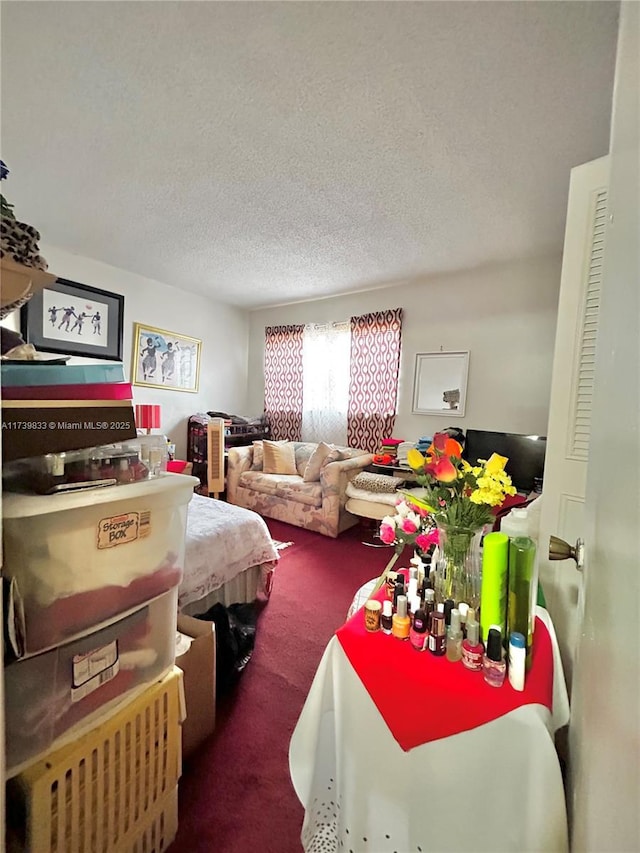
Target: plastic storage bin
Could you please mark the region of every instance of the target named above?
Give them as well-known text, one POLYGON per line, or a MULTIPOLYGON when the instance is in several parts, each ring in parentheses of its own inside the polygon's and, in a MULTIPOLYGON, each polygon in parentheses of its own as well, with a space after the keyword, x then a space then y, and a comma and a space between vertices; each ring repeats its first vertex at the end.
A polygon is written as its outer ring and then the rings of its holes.
POLYGON ((6 764, 10 774, 37 755, 51 748, 55 741, 75 726, 83 730, 105 711, 104 706, 122 698, 128 691, 139 690, 161 677, 174 664, 177 614, 177 587, 147 604, 95 631, 38 655, 18 660, 5 667, 5 702, 6 764))
POLYGON ((29 853, 57 853, 61 851, 115 853, 162 853, 175 837, 178 822, 177 783, 181 773, 181 723, 185 717, 182 696, 182 672, 175 667, 163 680, 152 685, 140 696, 123 706, 72 744, 48 753, 22 773, 9 781, 7 787, 8 839, 14 846, 29 853))
POLYGON ((50 494, 91 489, 111 485, 126 485, 148 479, 150 473, 147 454, 147 463, 141 459, 142 445, 138 442, 132 441, 64 453, 53 453, 10 462, 3 466, 2 476, 4 489, 12 491, 50 494))
POLYGON ((165 474, 156 478, 122 487, 108 487, 96 491, 44 496, 5 494, 3 501, 4 554, 4 575, 13 581, 14 591, 22 600, 9 615, 15 627, 15 656, 33 654, 66 641, 178 585, 183 571, 187 506, 198 480, 181 475, 165 474))

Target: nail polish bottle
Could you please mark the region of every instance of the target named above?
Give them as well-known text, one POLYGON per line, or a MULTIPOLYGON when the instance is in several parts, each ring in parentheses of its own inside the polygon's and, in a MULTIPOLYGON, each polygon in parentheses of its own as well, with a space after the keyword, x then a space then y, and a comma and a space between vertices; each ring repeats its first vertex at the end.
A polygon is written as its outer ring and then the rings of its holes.
POLYGON ((390 635, 392 631, 393 605, 391 599, 386 599, 383 603, 382 608, 382 612, 380 620, 381 629, 383 633, 390 635))
POLYGON ((399 595, 397 599, 397 607, 396 612, 393 616, 392 621, 392 632, 393 636, 399 639, 405 640, 409 638, 410 628, 410 619, 407 613, 407 597, 404 595, 399 595))
POLYGON ((502 634, 499 626, 493 625, 489 627, 486 651, 483 657, 483 673, 486 683, 494 687, 502 687, 505 679, 506 669, 506 664, 502 642, 502 634))
POLYGON ((393 599, 393 606, 394 610, 397 610, 397 600, 399 596, 405 595, 404 581, 403 577, 399 575, 396 582, 394 590, 393 599))
POLYGON ((392 570, 388 574, 386 582, 386 592, 389 598, 389 599, 393 599, 395 588, 395 586, 399 576, 396 572, 392 570))
POLYGON ((413 577, 410 577, 408 582, 407 593, 408 598, 410 602, 414 599, 413 598, 417 593, 418 589, 418 585, 417 578, 413 577))
POLYGON ((463 638, 466 637, 466 624, 470 607, 466 602, 460 602, 457 606, 460 613, 460 625, 463 636, 463 638))
POLYGON ((435 595, 435 591, 429 588, 425 590, 425 598, 423 608, 426 614, 427 620, 427 629, 430 633, 431 627, 431 617, 436 608, 435 595))
POLYGON ((453 599, 447 599, 444 603, 445 623, 447 627, 450 625, 451 617, 451 611, 455 608, 455 603, 453 599))
POLYGON ((433 612, 431 622, 431 631, 429 637, 429 651, 436 656, 444 655, 446 650, 446 629, 444 613, 440 612, 433 612))
POLYGON ((480 671, 482 667, 484 648, 482 644, 479 640, 479 624, 476 620, 474 611, 470 608, 467 623, 467 636, 462 645, 462 663, 468 669, 474 671, 480 671))
POLYGON ((455 607, 451 612, 451 620, 447 631, 446 654, 447 659, 453 662, 460 661, 462 654, 462 631, 460 627, 460 611, 455 607))
POLYGON ((425 575, 420 591, 423 601, 427 600, 426 599, 426 594, 429 589, 433 590, 432 581, 425 575))
POLYGON ((415 618, 415 615, 420 608, 421 610, 422 603, 419 595, 416 593, 411 600, 410 610, 412 619, 415 618))
POLYGON ((428 638, 427 625, 428 627, 428 618, 424 609, 420 608, 415 611, 412 625, 410 631, 410 641, 412 645, 416 650, 421 651, 425 649, 428 638))

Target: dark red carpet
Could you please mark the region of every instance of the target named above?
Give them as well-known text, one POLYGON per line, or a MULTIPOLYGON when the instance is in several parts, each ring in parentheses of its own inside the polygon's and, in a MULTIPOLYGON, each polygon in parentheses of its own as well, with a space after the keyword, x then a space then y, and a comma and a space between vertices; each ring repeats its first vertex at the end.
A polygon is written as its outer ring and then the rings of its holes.
POLYGON ((304 813, 291 784, 288 768, 289 741, 326 643, 344 620, 355 592, 363 583, 380 574, 393 553, 391 549, 370 548, 361 544, 362 532, 358 527, 348 530, 335 540, 276 521, 266 520, 273 537, 281 541, 293 541, 293 545, 282 551, 270 600, 260 612, 254 653, 236 688, 218 705, 216 730, 197 756, 185 766, 180 784, 179 830, 169 853, 301 853, 300 834, 304 813))

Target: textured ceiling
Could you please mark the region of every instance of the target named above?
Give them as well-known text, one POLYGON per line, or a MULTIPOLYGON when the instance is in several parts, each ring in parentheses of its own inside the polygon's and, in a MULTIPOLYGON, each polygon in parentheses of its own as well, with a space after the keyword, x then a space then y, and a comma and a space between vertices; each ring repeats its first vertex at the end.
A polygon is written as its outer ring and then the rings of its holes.
POLYGON ((254 307, 358 291, 486 263, 559 251, 562 245, 569 168, 607 152, 618 8, 613 2, 3 2, 2 7, 2 156, 13 172, 3 189, 20 217, 38 226, 46 242, 237 306, 254 307))

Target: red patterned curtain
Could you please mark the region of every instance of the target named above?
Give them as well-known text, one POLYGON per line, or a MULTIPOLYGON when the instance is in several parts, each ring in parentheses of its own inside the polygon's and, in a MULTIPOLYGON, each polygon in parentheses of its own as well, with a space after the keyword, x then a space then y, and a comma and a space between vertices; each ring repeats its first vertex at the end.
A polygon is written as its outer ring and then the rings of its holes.
POLYGON ((275 440, 299 441, 301 437, 303 393, 303 325, 265 327, 264 371, 265 377, 265 396, 264 409, 270 428, 271 438, 275 440))
POLYGON ((400 361, 402 317, 402 307, 351 318, 351 359, 347 431, 349 446, 363 449, 373 453, 379 452, 381 440, 392 435, 397 412, 398 384, 400 361))

